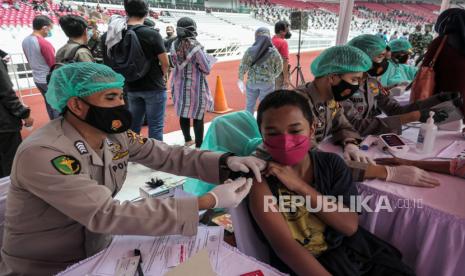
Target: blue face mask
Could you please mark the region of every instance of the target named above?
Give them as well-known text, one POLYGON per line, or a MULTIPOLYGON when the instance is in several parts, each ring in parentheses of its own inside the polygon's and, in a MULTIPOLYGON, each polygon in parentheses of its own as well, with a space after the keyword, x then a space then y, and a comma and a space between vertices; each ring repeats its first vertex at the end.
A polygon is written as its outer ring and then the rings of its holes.
POLYGON ((93 31, 92 30, 88 30, 87 33, 87 38, 88 42, 92 37, 93 35, 93 31))
POLYGON ((52 30, 49 30, 47 34, 47 37, 52 37, 52 30))

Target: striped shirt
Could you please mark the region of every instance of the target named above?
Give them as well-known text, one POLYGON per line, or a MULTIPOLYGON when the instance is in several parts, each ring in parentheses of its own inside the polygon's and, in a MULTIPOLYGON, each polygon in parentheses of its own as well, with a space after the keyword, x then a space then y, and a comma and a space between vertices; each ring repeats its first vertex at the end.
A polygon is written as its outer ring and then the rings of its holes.
MULTIPOLYGON (((171 84, 173 97, 173 101, 175 105, 176 112, 179 117, 202 120, 206 111, 213 111, 213 98, 210 91, 206 77, 210 72, 211 68, 213 65, 213 60, 209 58, 203 49, 196 51, 188 60, 186 65, 182 67, 178 64, 176 52, 172 46, 171 51, 171 55, 175 66, 172 73, 172 79, 171 84)), ((194 47, 189 50, 192 52, 194 47)))

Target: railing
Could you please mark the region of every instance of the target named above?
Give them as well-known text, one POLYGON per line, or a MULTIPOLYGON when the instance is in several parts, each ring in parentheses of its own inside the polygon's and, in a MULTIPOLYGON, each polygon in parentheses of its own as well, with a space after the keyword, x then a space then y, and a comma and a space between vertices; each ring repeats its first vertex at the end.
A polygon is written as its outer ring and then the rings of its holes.
MULTIPOLYGON (((227 47, 216 49, 212 51, 206 51, 215 56, 220 61, 224 61, 237 59, 241 59, 247 48, 252 45, 247 44, 231 43, 227 47)), ((319 39, 312 39, 308 40, 306 39, 301 41, 301 51, 305 51, 321 49, 327 48, 334 45, 335 40, 330 38, 323 38, 319 39)), ((298 49, 298 39, 289 41, 289 51, 292 53, 296 53, 298 49)))
POLYGON ((32 71, 24 54, 22 53, 14 53, 9 55, 11 58, 8 64, 8 73, 13 84, 15 90, 20 93, 20 99, 29 96, 40 95, 40 93, 36 93, 35 86, 32 76, 32 71))

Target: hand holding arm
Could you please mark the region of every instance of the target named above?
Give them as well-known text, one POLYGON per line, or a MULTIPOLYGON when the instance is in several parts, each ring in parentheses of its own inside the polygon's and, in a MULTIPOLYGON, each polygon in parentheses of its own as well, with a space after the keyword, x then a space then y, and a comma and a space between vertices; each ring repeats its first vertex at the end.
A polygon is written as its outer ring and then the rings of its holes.
POLYGON ((253 172, 258 182, 262 181, 261 175, 261 171, 263 171, 266 167, 266 162, 262 160, 255 157, 250 156, 248 157, 243 157, 231 156, 227 158, 226 163, 229 169, 230 169, 235 172, 239 172, 248 173, 251 171, 253 172))
MULTIPOLYGON (((276 177, 290 190, 300 195, 310 198, 310 204, 312 208, 317 208, 318 204, 317 200, 320 198, 324 201, 322 206, 327 206, 332 203, 325 197, 302 179, 297 174, 291 167, 282 165, 272 162, 268 165, 267 174, 272 175, 276 177)), ((333 212, 328 212, 322 211, 314 213, 327 224, 347 236, 350 236, 356 232, 358 227, 358 215, 353 212, 340 212, 337 210, 333 212)))

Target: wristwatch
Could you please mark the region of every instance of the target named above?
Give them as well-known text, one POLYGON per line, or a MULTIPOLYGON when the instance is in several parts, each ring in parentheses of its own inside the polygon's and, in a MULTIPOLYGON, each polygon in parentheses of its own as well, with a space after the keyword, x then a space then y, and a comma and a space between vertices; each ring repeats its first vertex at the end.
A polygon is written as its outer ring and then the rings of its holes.
POLYGON ((227 164, 227 159, 232 156, 235 156, 235 154, 229 152, 222 155, 219 160, 219 178, 221 183, 225 182, 226 180, 230 178, 231 172, 227 164))

